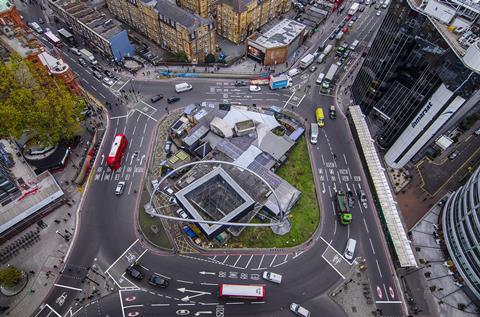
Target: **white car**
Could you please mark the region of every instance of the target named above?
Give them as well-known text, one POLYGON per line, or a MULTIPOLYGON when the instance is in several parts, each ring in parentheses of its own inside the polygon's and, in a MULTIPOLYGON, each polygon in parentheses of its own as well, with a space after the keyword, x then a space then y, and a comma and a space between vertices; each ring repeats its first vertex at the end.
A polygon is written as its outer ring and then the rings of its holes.
POLYGON ((290 310, 294 313, 299 316, 306 317, 310 317, 311 314, 310 311, 309 311, 298 304, 294 303, 291 303, 290 308, 290 310))
POLYGON ((121 195, 123 193, 125 186, 125 182, 123 181, 119 181, 117 185, 115 191, 115 195, 121 195))
POLYGON ((281 284, 282 279, 282 275, 267 271, 264 271, 262 276, 263 278, 264 279, 272 282, 277 284, 281 284))
POLYGON ((376 13, 376 16, 380 16, 381 15, 381 11, 379 9, 376 13))
POLYGON ((250 85, 249 87, 249 91, 252 92, 257 92, 261 90, 261 87, 256 85, 250 85))
POLYGON ((297 68, 293 68, 288 71, 288 76, 292 77, 297 75, 301 73, 301 71, 297 68))
POLYGON ((188 217, 188 216, 184 210, 180 208, 180 210, 179 208, 176 212, 177 214, 180 218, 187 219, 188 217))
POLYGON ((174 192, 171 188, 167 186, 168 187, 166 187, 163 189, 165 193, 169 195, 170 196, 171 196, 175 193, 174 192))
POLYGON ((115 83, 114 82, 111 78, 107 77, 104 77, 103 79, 103 83, 107 85, 107 86, 111 86, 115 83))

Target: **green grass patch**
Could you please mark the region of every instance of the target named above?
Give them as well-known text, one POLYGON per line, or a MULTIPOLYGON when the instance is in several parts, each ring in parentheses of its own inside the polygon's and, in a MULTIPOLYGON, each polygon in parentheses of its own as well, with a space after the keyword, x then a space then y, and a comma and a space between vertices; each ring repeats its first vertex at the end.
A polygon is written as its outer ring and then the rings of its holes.
POLYGON ((156 217, 152 217, 146 213, 144 209, 144 205, 149 202, 150 196, 148 192, 144 189, 142 193, 141 201, 139 207, 139 224, 143 233, 147 238, 152 243, 159 247, 168 249, 172 249, 172 245, 171 245, 164 228, 162 223, 160 219, 156 217), (158 229, 158 233, 155 233, 151 228, 152 225, 156 225, 158 229))
MULTIPOLYGON (((270 228, 266 228, 252 227, 246 228, 238 238, 233 238, 228 241, 229 247, 270 248, 291 247, 303 243, 314 233, 319 222, 319 212, 315 190, 313 176, 309 158, 307 145, 305 137, 302 137, 289 154, 287 162, 277 171, 277 174, 301 191, 301 196, 292 210, 289 216, 292 226, 291 230, 288 234, 281 236, 274 234, 270 228)), ((256 219, 252 222, 258 222, 256 219)))

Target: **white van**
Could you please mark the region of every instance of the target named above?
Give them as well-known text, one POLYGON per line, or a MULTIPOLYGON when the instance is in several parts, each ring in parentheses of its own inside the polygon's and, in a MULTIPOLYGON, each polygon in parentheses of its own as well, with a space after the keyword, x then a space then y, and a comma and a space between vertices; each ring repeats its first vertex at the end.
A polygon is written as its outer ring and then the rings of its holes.
POLYGON ((347 242, 344 254, 344 257, 348 260, 353 260, 356 246, 356 240, 351 238, 349 238, 347 242))
POLYGON ((333 49, 333 45, 329 44, 330 45, 327 45, 323 51, 323 55, 324 53, 326 57, 332 50, 333 49))
POLYGON ((352 51, 354 51, 358 45, 359 44, 359 40, 354 40, 352 44, 350 45, 349 49, 352 51))
POLYGON ((320 73, 316 81, 317 84, 321 84, 324 78, 325 78, 325 74, 324 73, 320 73))
POLYGON ((326 55, 327 54, 322 53, 322 55, 321 53, 317 59, 317 63, 319 63, 319 64, 324 62, 326 55))
POLYGON ((311 127, 310 132, 311 138, 310 140, 312 144, 316 144, 318 140, 318 132, 319 132, 318 128, 318 124, 316 123, 311 123, 311 127))
POLYGON ((184 92, 192 90, 193 86, 187 83, 180 83, 175 85, 175 90, 177 93, 184 92))

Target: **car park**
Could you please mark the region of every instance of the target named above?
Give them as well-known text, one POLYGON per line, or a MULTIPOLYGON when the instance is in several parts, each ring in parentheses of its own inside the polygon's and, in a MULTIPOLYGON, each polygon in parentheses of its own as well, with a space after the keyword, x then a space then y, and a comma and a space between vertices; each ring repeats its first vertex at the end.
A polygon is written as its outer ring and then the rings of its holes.
POLYGON ((151 275, 148 281, 149 284, 153 286, 163 288, 167 288, 169 285, 169 280, 160 276, 159 276, 155 274, 151 275))
POLYGON ((298 304, 294 303, 291 303, 290 306, 290 311, 291 311, 298 316, 305 317, 310 317, 311 315, 310 311, 309 311, 303 307, 298 304))
POLYGON ((181 218, 185 219, 189 218, 187 214, 183 209, 180 208, 176 210, 176 214, 181 218))
POLYGON ((115 195, 122 195, 123 191, 124 191, 125 185, 126 183, 123 181, 119 181, 117 185, 115 191, 115 195))
POLYGON ((176 102, 180 100, 180 97, 171 97, 167 98, 167 103, 171 104, 172 103, 176 102))
POLYGON ((98 71, 93 71, 94 78, 95 76, 98 80, 102 80, 103 79, 103 75, 98 71))
POLYGON ((126 273, 131 277, 137 280, 142 280, 144 277, 143 273, 140 270, 138 265, 137 265, 131 264, 133 265, 128 266, 126 270, 126 273))
POLYGON ((111 86, 115 83, 114 82, 111 78, 107 77, 104 77, 103 80, 103 84, 104 82, 107 86, 111 86))
POLYGON ((241 80, 237 80, 234 85, 237 86, 247 86, 247 83, 246 82, 241 80))
POLYGON ((252 92, 257 92, 261 90, 261 87, 256 85, 250 85, 249 87, 249 91, 252 92))
POLYGON ((275 273, 267 271, 264 271, 262 275, 263 279, 270 281, 277 284, 281 284, 282 280, 282 275, 275 273))
POLYGON ((84 67, 87 66, 87 63, 85 59, 81 58, 79 58, 78 61, 80 65, 84 67))
POLYGON ((163 99, 163 95, 159 94, 152 96, 150 100, 153 103, 155 103, 162 99, 163 99))

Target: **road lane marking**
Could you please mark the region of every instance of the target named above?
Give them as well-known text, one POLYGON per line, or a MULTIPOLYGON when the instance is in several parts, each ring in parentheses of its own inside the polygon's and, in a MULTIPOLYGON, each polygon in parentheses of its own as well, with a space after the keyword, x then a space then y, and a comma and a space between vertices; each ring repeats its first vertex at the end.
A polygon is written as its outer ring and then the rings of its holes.
POLYGON ((372 250, 372 251, 375 256, 375 252, 371 238, 369 238, 370 243, 372 250))
POLYGON ((252 254, 246 265, 244 268, 244 269, 248 268, 249 265, 253 257, 253 256, 252 254))
POLYGON ((402 302, 400 301, 375 301, 376 304, 402 304, 402 302))
POLYGON ((153 307, 161 306, 159 307, 163 306, 170 306, 170 304, 165 304, 161 303, 163 304, 151 304, 152 308, 153 307))
POLYGON ((387 300, 389 300, 388 294, 385 284, 383 284, 383 286, 386 296, 387 300))
POLYGON ((169 277, 156 272, 153 272, 153 274, 157 275, 166 279, 172 279, 169 277))
POLYGON ((234 305, 240 305, 245 303, 243 302, 228 302, 225 304, 234 305))
POLYGON ((222 263, 223 264, 225 264, 229 257, 229 255, 227 255, 225 259, 222 263))
POLYGON ((383 278, 380 268, 379 264, 377 259, 374 261, 376 261, 377 267, 379 273, 381 278, 383 278))
POLYGON ((261 262, 260 261, 259 265, 257 269, 260 269, 262 262, 263 264, 264 256, 266 255, 262 255, 261 262))
POLYGON ((273 264, 276 259, 277 255, 276 253, 274 256, 274 257, 271 262, 269 266, 270 267, 272 267, 273 264))
POLYGON ((144 307, 144 305, 142 304, 139 304, 135 305, 131 305, 122 307, 125 309, 132 308, 140 307, 144 307))
POLYGON ((80 291, 81 293, 82 289, 73 287, 60 284, 55 283, 54 286, 55 286, 67 289, 79 291, 80 291))
POLYGON ((140 239, 136 239, 121 255, 121 256, 116 259, 118 260, 116 260, 110 265, 105 272, 106 273, 123 257, 139 240, 140 239))
POLYGON ((211 286, 218 286, 218 284, 216 283, 209 283, 204 282, 200 283, 200 285, 211 286))
MULTIPOLYGON (((365 227, 367 233, 369 233, 369 232, 365 218, 363 218, 363 220, 365 227)), ((373 250, 373 247, 372 248, 373 250)))
POLYGON ((177 280, 177 282, 191 284, 195 284, 193 282, 189 281, 181 280, 177 280))
POLYGON ((240 255, 237 259, 233 266, 236 267, 237 264, 242 257, 242 255, 240 255))

